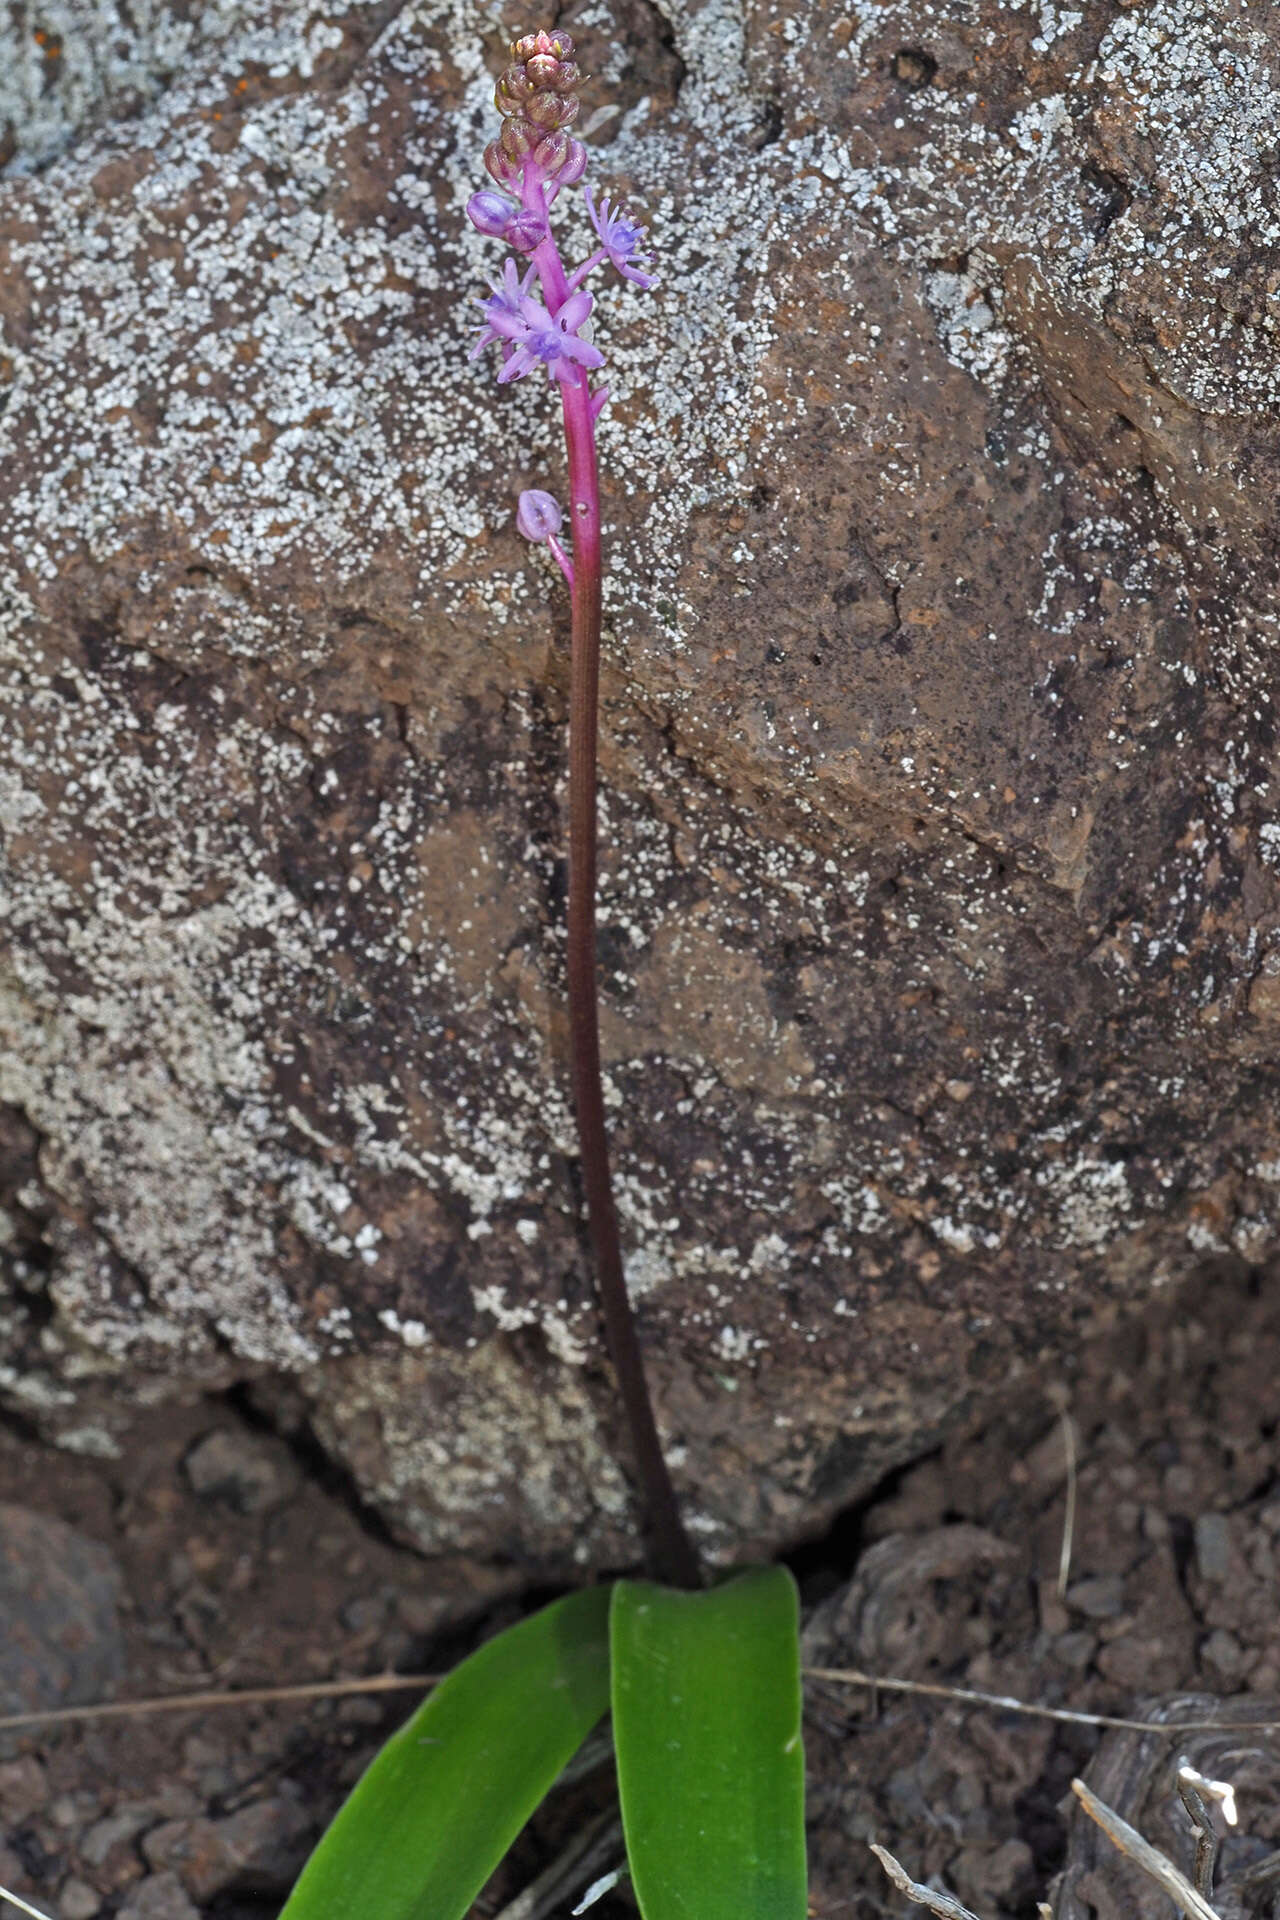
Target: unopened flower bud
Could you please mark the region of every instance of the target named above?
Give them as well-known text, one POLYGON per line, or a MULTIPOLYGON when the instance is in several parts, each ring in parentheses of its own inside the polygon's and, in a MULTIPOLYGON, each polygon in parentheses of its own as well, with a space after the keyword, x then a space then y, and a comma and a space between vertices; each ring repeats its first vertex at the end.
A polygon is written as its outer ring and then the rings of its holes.
POLYGON ((529 210, 521 209, 514 212, 505 227, 503 237, 518 252, 532 252, 546 236, 548 229, 546 219, 529 210))
POLYGON ((557 58, 549 54, 537 54, 525 61, 525 70, 534 86, 540 88, 554 88, 558 85, 561 63, 557 58))
POLYGON ((521 492, 518 503, 517 526, 521 534, 531 542, 540 543, 559 532, 563 523, 563 512, 554 497, 544 490, 530 489, 521 492))
POLYGON ((588 159, 587 150, 581 141, 570 137, 568 144, 568 156, 561 166, 557 175, 557 180, 561 186, 572 186, 581 180, 586 170, 588 159))
POLYGON ((483 190, 473 195, 467 205, 467 215, 473 225, 482 233, 491 237, 506 238, 513 218, 520 214, 521 209, 501 194, 488 190, 483 190))
POLYGON ((524 62, 534 57, 549 55, 558 60, 571 60, 573 53, 573 42, 571 36, 563 30, 547 31, 543 30, 523 36, 510 45, 512 62, 524 62))
POLYGON ((486 170, 501 187, 519 188, 522 176, 522 162, 510 158, 503 150, 498 141, 494 141, 485 148, 483 157, 486 170))
POLYGON ((580 103, 576 95, 563 95, 548 90, 532 94, 525 104, 523 110, 528 120, 539 126, 550 129, 562 128, 570 124, 578 115, 580 103))
POLYGON ((533 148, 533 160, 549 177, 558 177, 570 154, 570 137, 562 131, 557 130, 545 134, 533 148))
POLYGON ((506 69, 497 83, 495 90, 495 103, 500 113, 507 115, 522 113, 535 90, 523 66, 513 66, 506 69))
POLYGON ((502 149, 511 159, 521 161, 527 158, 538 143, 539 131, 521 117, 505 120, 499 139, 502 149))

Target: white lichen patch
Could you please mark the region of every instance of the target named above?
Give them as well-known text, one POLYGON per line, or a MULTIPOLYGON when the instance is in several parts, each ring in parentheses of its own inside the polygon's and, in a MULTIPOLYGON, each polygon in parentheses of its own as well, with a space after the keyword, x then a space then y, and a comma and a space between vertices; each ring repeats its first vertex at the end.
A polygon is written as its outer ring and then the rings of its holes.
POLYGON ((318 57, 342 44, 343 34, 329 14, 353 9, 304 8, 273 20, 266 9, 236 0, 209 0, 192 10, 142 0, 125 14, 89 0, 42 0, 38 12, 24 5, 10 9, 0 30, 0 130, 10 129, 16 143, 9 170, 19 173, 43 167, 63 152, 86 128, 113 117, 138 112, 230 42, 241 64, 257 63, 274 79, 310 79, 318 57))
POLYGON ((324 1376, 318 1413, 320 1434, 346 1454, 367 1497, 399 1514, 423 1552, 466 1550, 497 1558, 532 1531, 544 1553, 582 1562, 600 1550, 602 1534, 615 1542, 625 1535, 630 1509, 626 1486, 604 1443, 594 1411, 573 1370, 539 1380, 530 1378, 500 1343, 490 1343, 464 1359, 406 1353, 394 1358, 354 1358, 324 1376), (365 1436, 353 1458, 349 1435, 355 1431, 365 1436))

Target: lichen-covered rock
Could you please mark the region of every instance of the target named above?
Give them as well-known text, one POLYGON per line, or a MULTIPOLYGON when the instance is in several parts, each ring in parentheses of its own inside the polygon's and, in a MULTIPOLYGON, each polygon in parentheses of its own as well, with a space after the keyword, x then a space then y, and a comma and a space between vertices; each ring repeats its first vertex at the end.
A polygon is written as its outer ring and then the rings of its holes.
MULTIPOLYGON (((1280 1238, 1280 834, 1270 676, 1277 621, 1280 24, 1237 0, 820 2, 604 0, 557 13, 580 40, 599 174, 645 204, 665 275, 656 296, 622 287, 598 311, 616 396, 602 430, 610 562, 605 690, 604 1021, 622 1215, 666 1433, 699 1535, 717 1552, 794 1535, 928 1440, 968 1397, 1061 1343, 1081 1321, 1224 1254, 1262 1260, 1280 1238)), ((481 2, 179 7, 129 28, 88 0, 34 21, 18 7, 5 63, 12 160, 0 187, 4 928, 0 994, 0 1161, 7 1212, 3 1391, 69 1445, 108 1450, 130 1399, 257 1377, 259 1394, 304 1392, 316 1432, 409 1538, 552 1564, 626 1559, 632 1532, 591 1293, 575 1228, 561 982, 563 593, 513 531, 515 490, 559 476, 553 397, 533 381, 500 393, 465 357, 466 298, 495 257, 465 224, 502 40, 481 2)))

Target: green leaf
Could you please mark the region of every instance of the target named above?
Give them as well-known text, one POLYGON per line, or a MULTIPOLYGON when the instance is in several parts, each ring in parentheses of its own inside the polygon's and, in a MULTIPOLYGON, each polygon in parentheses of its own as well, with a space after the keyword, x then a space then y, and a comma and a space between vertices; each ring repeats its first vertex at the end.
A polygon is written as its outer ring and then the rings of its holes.
POLYGON ((797 1593, 789 1572, 777 1567, 748 1572, 707 1593, 684 1593, 642 1582, 617 1582, 610 1618, 614 1736, 627 1854, 643 1920, 806 1920, 803 1763, 797 1593))
POLYGON ((572 1755, 608 1709, 608 1588, 598 1588, 563 1598, 488 1642, 455 1669, 375 1757, 313 1852, 280 1918, 285 1920, 459 1920, 572 1755))

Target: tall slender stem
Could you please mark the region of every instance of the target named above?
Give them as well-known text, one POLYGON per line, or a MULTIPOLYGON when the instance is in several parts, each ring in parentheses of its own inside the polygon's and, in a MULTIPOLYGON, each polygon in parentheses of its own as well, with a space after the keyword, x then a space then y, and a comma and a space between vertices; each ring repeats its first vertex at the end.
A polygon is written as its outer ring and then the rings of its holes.
MULTIPOLYGON (((602 596, 602 561, 598 472, 590 390, 587 372, 579 367, 561 386, 569 469, 573 562, 569 775, 569 882, 567 962, 572 1082, 589 1237, 608 1347, 626 1417, 647 1526, 650 1555, 655 1574, 674 1585, 700 1586, 698 1558, 685 1530, 656 1427, 638 1334, 625 1280, 609 1159, 601 1073, 596 956, 598 697, 602 596)), ((551 312, 564 302, 567 282, 557 247, 548 236, 533 255, 551 312)), ((541 184, 526 178, 525 203, 545 212, 541 184)))
POLYGON ((600 1063, 596 953, 597 757, 599 656, 601 617, 601 552, 593 425, 586 376, 564 388, 564 415, 569 452, 575 562, 572 629, 569 771, 570 851, 567 957, 573 1088, 589 1231, 609 1347, 628 1420, 636 1464, 646 1502, 655 1570, 665 1579, 686 1587, 699 1585, 698 1562, 684 1527, 657 1433, 634 1319, 625 1283, 609 1162, 600 1063))

